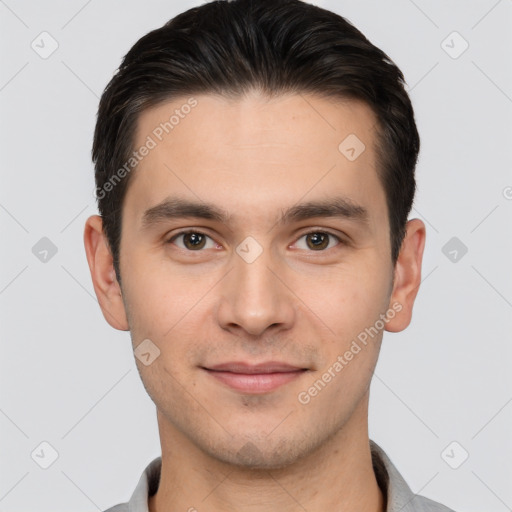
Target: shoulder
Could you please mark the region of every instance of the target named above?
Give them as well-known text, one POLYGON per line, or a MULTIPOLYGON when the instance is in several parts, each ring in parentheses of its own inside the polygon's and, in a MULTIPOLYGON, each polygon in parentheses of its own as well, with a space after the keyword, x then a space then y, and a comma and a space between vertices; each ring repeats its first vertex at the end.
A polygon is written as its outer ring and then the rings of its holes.
POLYGON ((129 504, 127 503, 122 503, 117 505, 116 505, 104 511, 105 512, 129 512, 129 504))
POLYGON ((403 477, 382 448, 372 440, 370 440, 373 467, 379 485, 386 496, 387 502, 386 512, 454 512, 453 510, 443 505, 428 498, 413 493, 403 477))
POLYGON ((157 457, 149 463, 143 472, 135 489, 129 501, 125 503, 118 504, 102 512, 147 512, 148 508, 148 498, 154 494, 155 494, 158 488, 161 470, 161 457, 157 457))
POLYGON ((428 498, 422 496, 416 495, 411 502, 411 505, 413 505, 413 510, 420 512, 454 512, 453 510, 439 503, 428 498))

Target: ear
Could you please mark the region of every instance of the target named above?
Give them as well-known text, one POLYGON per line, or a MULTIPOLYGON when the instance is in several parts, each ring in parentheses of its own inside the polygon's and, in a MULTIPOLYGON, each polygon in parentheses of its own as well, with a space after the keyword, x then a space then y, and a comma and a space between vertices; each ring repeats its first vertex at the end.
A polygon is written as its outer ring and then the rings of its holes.
POLYGON ((391 319, 386 324, 385 330, 392 332, 398 332, 403 330, 410 324, 414 302, 421 282, 421 267, 426 235, 425 225, 420 219, 414 219, 407 222, 406 227, 406 232, 398 258, 395 266, 393 291, 390 300, 389 307, 395 304, 394 309, 399 312, 391 319))
POLYGON ((116 329, 124 331, 129 330, 127 318, 122 297, 121 289, 116 277, 113 265, 113 259, 103 228, 102 218, 96 214, 87 219, 85 226, 84 237, 84 242, 88 264, 90 269, 92 279, 95 292, 103 314, 107 322, 116 329))

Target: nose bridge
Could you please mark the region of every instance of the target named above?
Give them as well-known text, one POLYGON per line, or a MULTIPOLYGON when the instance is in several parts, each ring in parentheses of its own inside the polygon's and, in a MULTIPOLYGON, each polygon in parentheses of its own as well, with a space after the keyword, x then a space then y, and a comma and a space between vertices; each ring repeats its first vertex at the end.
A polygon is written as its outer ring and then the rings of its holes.
POLYGON ((269 326, 278 325, 283 328, 289 328, 293 319, 293 306, 291 298, 286 288, 274 274, 279 267, 279 263, 273 256, 270 248, 256 247, 253 241, 249 240, 241 243, 237 249, 237 254, 233 254, 233 269, 230 273, 224 287, 221 307, 219 311, 219 321, 225 328, 239 326, 249 333, 255 335, 261 335, 269 326))
MULTIPOLYGON (((235 289, 237 290, 237 298, 239 303, 245 302, 248 303, 252 302, 256 306, 261 300, 270 306, 275 296, 274 286, 275 284, 272 279, 273 275, 269 268, 272 264, 271 257, 266 250, 266 254, 259 256, 254 262, 248 262, 240 257, 236 263, 236 268, 234 274, 236 281, 235 289)), ((262 307, 261 303, 258 307, 262 307)))

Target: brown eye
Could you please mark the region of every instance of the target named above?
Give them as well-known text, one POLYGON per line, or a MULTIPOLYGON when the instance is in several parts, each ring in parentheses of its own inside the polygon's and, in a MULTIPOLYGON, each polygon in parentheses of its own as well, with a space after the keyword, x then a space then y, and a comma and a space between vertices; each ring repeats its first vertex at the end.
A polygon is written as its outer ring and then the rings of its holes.
POLYGON ((205 246, 206 240, 205 236, 198 233, 188 233, 183 236, 184 245, 188 248, 192 250, 201 249, 205 246))
POLYGON ((313 231, 302 235, 296 243, 296 247, 300 249, 309 250, 320 252, 335 247, 341 243, 341 239, 335 235, 327 232, 317 231, 313 231))
POLYGON ((179 248, 191 251, 199 251, 205 248, 215 248, 215 242, 208 236, 202 233, 193 231, 179 233, 171 238, 168 243, 172 243, 178 246, 179 248))
POLYGON ((321 250, 326 248, 329 244, 329 235, 325 233, 311 233, 306 236, 307 245, 311 249, 316 250, 320 249, 321 250))

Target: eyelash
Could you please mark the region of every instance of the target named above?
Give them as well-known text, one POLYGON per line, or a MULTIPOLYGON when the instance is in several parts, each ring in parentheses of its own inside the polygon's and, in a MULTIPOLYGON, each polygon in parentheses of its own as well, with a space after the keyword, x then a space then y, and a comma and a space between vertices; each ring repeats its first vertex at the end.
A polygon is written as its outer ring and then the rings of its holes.
MULTIPOLYGON (((308 235, 315 234, 324 234, 335 239, 339 243, 335 246, 330 248, 331 250, 339 245, 345 244, 344 240, 329 231, 323 230, 316 229, 303 233, 297 240, 297 241, 308 235)), ((206 234, 198 230, 193 229, 189 229, 178 232, 171 237, 166 243, 171 244, 175 240, 181 236, 188 234, 196 234, 207 237, 213 240, 213 238, 206 234)), ((203 252, 202 249, 195 251, 186 249, 178 248, 190 252, 203 252)), ((329 249, 323 249, 318 251, 310 250, 310 252, 325 252, 329 249)))

